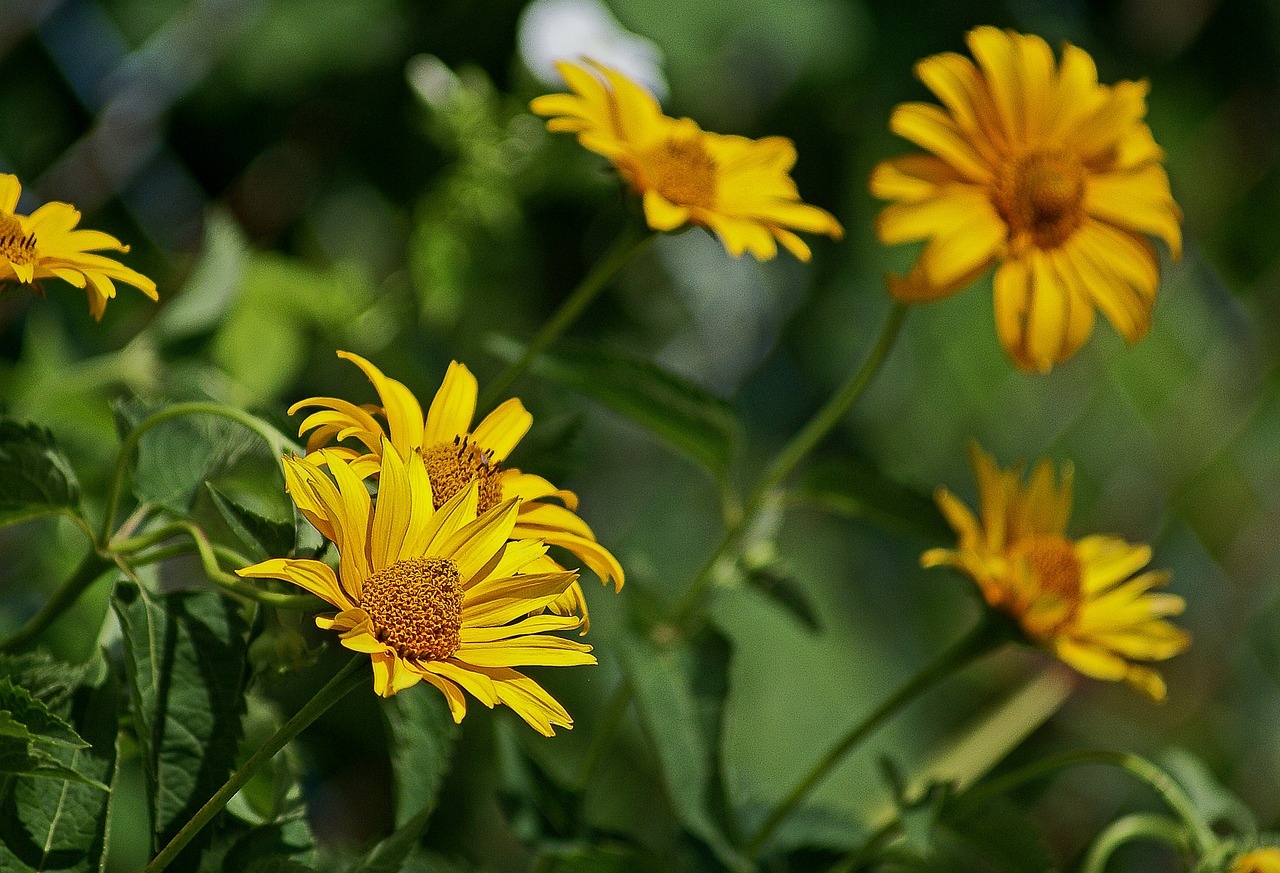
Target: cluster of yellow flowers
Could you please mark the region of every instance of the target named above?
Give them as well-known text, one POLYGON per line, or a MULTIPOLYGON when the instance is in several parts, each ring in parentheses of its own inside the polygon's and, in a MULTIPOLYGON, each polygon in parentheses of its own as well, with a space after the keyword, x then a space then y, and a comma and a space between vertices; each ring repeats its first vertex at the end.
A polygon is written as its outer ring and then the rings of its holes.
MULTIPOLYGON (((517 666, 594 664, 590 647, 556 633, 587 629, 589 614, 576 574, 549 557, 548 546, 562 547, 620 590, 624 571, 576 513, 577 497, 540 477, 504 465, 532 418, 517 398, 502 403, 473 428, 478 384, 465 365, 452 363, 425 416, 412 392, 359 356, 338 352, 363 370, 380 398, 377 407, 324 396, 304 400, 307 455, 283 461, 290 495, 306 518, 338 548, 338 570, 318 560, 272 559, 238 571, 245 576, 284 579, 312 592, 338 610, 316 621, 373 662, 376 692, 387 697, 424 680, 443 692, 457 720, 465 714, 464 690, 488 706, 505 703, 544 735, 573 721, 561 705, 517 666)), ((1089 54, 1066 44, 1059 60, 1042 38, 981 26, 967 36, 974 60, 951 52, 923 59, 915 72, 943 104, 909 103, 896 107, 890 128, 928 152, 885 160, 870 175, 871 192, 888 203, 875 228, 882 243, 925 242, 909 274, 886 278, 891 296, 907 304, 938 300, 971 284, 993 267, 997 336, 1010 357, 1023 370, 1045 372, 1074 355, 1090 335, 1099 309, 1130 344, 1149 331, 1160 274, 1153 236, 1181 256, 1180 215, 1145 116, 1146 82, 1101 85, 1089 54)), ((1042 462, 1024 485, 1021 469, 1002 470, 976 447, 972 454, 981 499, 977 515, 943 489, 936 498, 959 537, 958 547, 926 551, 922 563, 956 567, 974 580, 989 605, 1014 617, 1028 639, 1089 676, 1126 681, 1158 700, 1166 694, 1161 676, 1136 662, 1163 661, 1187 647, 1188 635, 1164 619, 1183 610, 1182 598, 1153 592, 1169 574, 1143 571, 1151 549, 1110 536, 1067 537, 1072 473, 1042 462)), ((843 227, 829 212, 803 202, 789 173, 798 158, 791 142, 779 136, 756 140, 707 132, 691 119, 668 117, 645 90, 608 65, 585 62, 558 66, 572 93, 539 96, 531 105, 551 130, 575 133, 582 146, 607 158, 641 199, 648 227, 663 233, 697 225, 715 234, 730 254, 772 259, 780 246, 806 262, 812 252, 796 231, 843 237, 843 227)), ((16 213, 20 189, 14 176, 0 176, 0 281, 57 277, 86 290, 96 319, 121 280, 155 298, 154 282, 94 250, 128 250, 107 233, 75 229, 80 214, 66 203, 49 203, 27 216, 16 213)))

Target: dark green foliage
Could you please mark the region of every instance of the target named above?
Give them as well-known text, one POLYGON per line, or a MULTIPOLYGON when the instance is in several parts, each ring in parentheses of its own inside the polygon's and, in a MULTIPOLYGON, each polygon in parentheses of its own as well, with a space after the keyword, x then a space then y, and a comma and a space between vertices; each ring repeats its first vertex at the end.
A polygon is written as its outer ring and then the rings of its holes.
POLYGON ((24 424, 7 419, 0 419, 0 526, 12 524, 45 515, 78 511, 80 504, 80 486, 69 461, 58 447, 49 431, 36 425, 24 424))

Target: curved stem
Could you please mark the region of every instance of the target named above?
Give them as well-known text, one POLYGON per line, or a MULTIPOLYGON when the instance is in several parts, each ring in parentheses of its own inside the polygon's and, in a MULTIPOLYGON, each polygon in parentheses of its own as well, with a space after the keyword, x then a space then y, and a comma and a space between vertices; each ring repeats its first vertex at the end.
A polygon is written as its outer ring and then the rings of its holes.
POLYGON ((94 547, 82 560, 70 577, 57 589, 37 614, 7 639, 0 643, 0 652, 15 652, 30 647, 48 627, 80 597, 114 562, 94 547))
POLYGON ((746 852, 753 857, 757 855, 782 823, 847 754, 884 722, 925 690, 1012 638, 1008 620, 989 610, 973 629, 922 668, 887 699, 858 723, 821 758, 817 761, 759 827, 747 843, 746 852))
POLYGON ((570 294, 527 346, 521 356, 488 385, 478 402, 477 409, 483 412, 492 408, 511 385, 525 371, 538 355, 551 345, 577 318, 614 276, 649 245, 656 236, 655 232, 637 225, 620 237, 584 279, 570 294))
POLYGON ((895 302, 875 344, 862 364, 775 457, 745 502, 737 521, 728 527, 720 543, 675 606, 671 619, 678 627, 688 621, 696 611, 712 582, 716 565, 736 547, 770 494, 845 416, 865 391, 882 367, 897 339, 909 308, 906 304, 895 302))
POLYGON ((1114 821, 1098 835, 1091 847, 1081 867, 1081 873, 1104 873, 1111 857, 1121 845, 1138 839, 1149 839, 1163 842, 1180 851, 1188 849, 1186 831, 1176 822, 1161 816, 1142 814, 1133 814, 1114 821))
MULTIPOLYGON (((206 576, 217 585, 235 596, 280 608, 293 609, 305 609, 314 606, 316 600, 309 594, 287 594, 265 590, 223 570, 218 561, 218 552, 233 562, 245 566, 251 562, 229 548, 212 544, 203 530, 192 522, 180 520, 166 524, 146 533, 112 544, 111 551, 125 558, 131 554, 184 534, 190 536, 206 576)), ((154 563, 149 554, 146 563, 154 563)))
POLYGON ((123 442, 115 467, 99 541, 107 542, 111 537, 121 498, 128 467, 142 437, 149 430, 169 420, 186 415, 204 414, 224 417, 241 424, 258 434, 269 443, 274 443, 278 434, 259 418, 237 409, 216 403, 203 401, 195 401, 175 404, 160 410, 147 417, 130 431, 123 442))
POLYGON ((957 804, 968 805, 1005 792, 1060 769, 1081 764, 1108 764, 1125 770, 1151 787, 1187 827, 1195 849, 1202 855, 1218 846, 1219 840, 1198 812, 1187 793, 1165 772, 1144 758, 1130 753, 1107 750, 1077 750, 1063 753, 1036 761, 1010 773, 973 788, 957 799, 957 804))
POLYGON ((264 765, 292 739, 332 706, 361 684, 368 681, 367 677, 356 673, 356 669, 364 659, 358 655, 351 658, 343 668, 324 686, 224 783, 144 869, 143 873, 158 873, 166 868, 190 841, 264 765))

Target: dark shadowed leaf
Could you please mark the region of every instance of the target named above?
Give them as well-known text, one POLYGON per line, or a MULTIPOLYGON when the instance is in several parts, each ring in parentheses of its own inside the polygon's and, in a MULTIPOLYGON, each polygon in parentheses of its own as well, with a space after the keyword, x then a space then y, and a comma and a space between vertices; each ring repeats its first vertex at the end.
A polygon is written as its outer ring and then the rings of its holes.
POLYGON ((745 866, 745 860, 728 840, 711 804, 718 776, 719 718, 722 711, 728 647, 718 635, 712 652, 688 642, 681 648, 660 650, 645 640, 633 636, 625 639, 620 649, 624 666, 635 693, 635 701, 644 727, 658 755, 668 796, 682 824, 714 851, 724 864, 734 870, 745 866))
MULTIPOLYGON (((252 556, 260 559, 291 554, 295 546, 296 530, 291 504, 283 508, 288 510, 288 517, 282 517, 277 511, 272 518, 263 513, 263 505, 251 506, 243 493, 236 494, 224 493, 224 489, 210 482, 206 484, 212 502, 228 525, 250 550, 252 556)), ((278 489, 280 496, 287 500, 283 489, 278 489)))
MULTIPOLYGON (((554 350, 543 353, 531 366, 531 372, 562 384, 599 402, 650 431, 721 479, 727 479, 739 443, 741 426, 729 405, 698 386, 648 361, 584 343, 563 343, 554 350)), ((522 352, 521 346, 508 338, 496 337, 490 340, 490 349, 498 356, 511 362, 522 352)))
POLYGON ((440 787, 449 768, 452 753, 459 729, 453 721, 443 696, 421 687, 416 693, 398 694, 380 701, 382 710, 389 723, 391 756, 396 792, 396 825, 403 826, 422 811, 434 809, 440 787))
MULTIPOLYGON (((122 584, 111 602, 124 632, 125 663, 153 817, 155 848, 162 847, 229 776, 235 764, 245 706, 243 688, 247 649, 245 623, 231 601, 213 592, 180 591, 157 597, 134 585, 122 584)), ((177 859, 181 869, 185 857, 189 866, 201 846, 200 836, 177 859)))
POLYGON ((66 457, 56 445, 50 432, 38 426, 5 419, 0 421, 0 525, 12 524, 45 515, 79 512, 80 492, 77 478, 66 457))
POLYGON ((10 779, 0 795, 0 869, 8 873, 26 873, 30 871, 58 871, 62 873, 95 873, 101 869, 110 792, 103 789, 114 782, 117 763, 117 716, 120 692, 113 678, 99 660, 89 678, 55 707, 51 713, 83 739, 83 744, 57 743, 49 748, 59 767, 78 775, 78 781, 21 776, 10 779))
POLYGON ((948 541, 953 535, 935 502, 930 496, 898 483, 864 462, 845 458, 826 458, 811 465, 794 491, 794 498, 816 504, 827 511, 844 517, 863 520, 900 533, 906 533, 934 542, 948 541))

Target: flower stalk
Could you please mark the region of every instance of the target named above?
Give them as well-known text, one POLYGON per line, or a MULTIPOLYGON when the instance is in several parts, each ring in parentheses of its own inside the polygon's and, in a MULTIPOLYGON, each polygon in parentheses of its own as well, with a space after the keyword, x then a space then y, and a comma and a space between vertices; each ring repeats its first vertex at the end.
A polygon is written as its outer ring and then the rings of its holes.
POLYGON ((368 682, 368 677, 357 670, 363 659, 357 655, 351 659, 315 696, 269 738, 267 742, 245 762, 178 832, 144 869, 143 873, 159 873, 171 863, 181 851, 213 818, 248 781, 290 741, 336 703, 357 687, 368 682))

